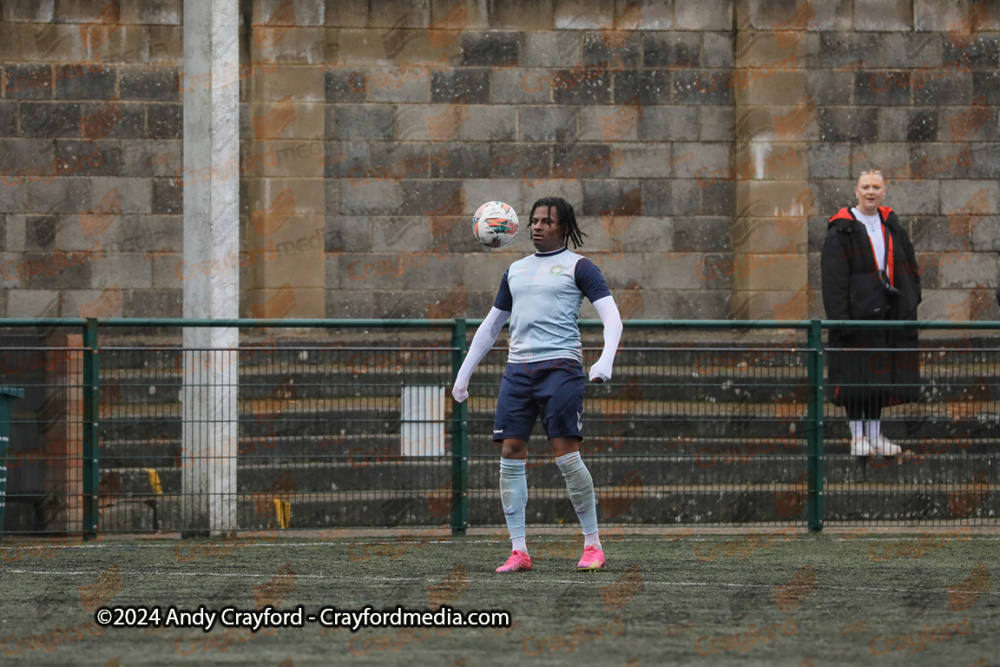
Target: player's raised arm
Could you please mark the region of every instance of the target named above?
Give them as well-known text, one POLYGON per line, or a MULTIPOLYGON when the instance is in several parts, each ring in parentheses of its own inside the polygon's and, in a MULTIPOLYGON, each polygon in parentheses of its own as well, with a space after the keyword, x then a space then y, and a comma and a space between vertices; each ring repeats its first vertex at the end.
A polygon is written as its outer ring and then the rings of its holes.
POLYGON ((513 305, 513 300, 508 282, 508 272, 504 272, 492 309, 477 330, 465 359, 458 373, 452 393, 456 401, 463 402, 468 398, 468 383, 473 373, 481 360, 492 347, 503 326, 510 317, 513 305))
POLYGON ((454 399, 459 402, 463 402, 469 397, 468 384, 472 374, 480 362, 493 345, 502 328, 512 314, 508 311, 503 311, 494 306, 474 335, 471 345, 459 371, 452 392, 454 399))
POLYGON ((611 380, 613 363, 620 341, 623 330, 623 326, 619 311, 613 297, 609 295, 592 302, 604 326, 604 346, 601 356, 591 369, 589 375, 590 380, 599 383, 611 380))
POLYGON ((508 273, 505 272, 490 312, 477 330, 465 359, 457 375, 455 385, 452 392, 454 399, 459 402, 464 402, 468 397, 468 383, 472 374, 480 362, 493 345, 503 326, 511 316, 513 301, 508 283, 508 273))

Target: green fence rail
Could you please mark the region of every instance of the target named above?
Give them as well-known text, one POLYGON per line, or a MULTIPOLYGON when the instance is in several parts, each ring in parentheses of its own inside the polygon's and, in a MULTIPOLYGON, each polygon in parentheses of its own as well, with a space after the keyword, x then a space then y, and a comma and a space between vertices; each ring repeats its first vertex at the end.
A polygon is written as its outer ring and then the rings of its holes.
MULTIPOLYGON (((200 495, 232 499, 233 514, 221 520, 226 529, 329 528, 362 525, 447 525, 455 535, 472 526, 502 526, 496 480, 498 449, 491 440, 492 412, 506 351, 502 338, 474 375, 469 402, 455 404, 448 393, 479 320, 366 320, 0 319, 0 385, 26 388, 28 396, 11 421, 7 533, 80 533, 92 540, 100 532, 191 531, 191 511, 184 506, 200 495), (237 367, 235 440, 229 450, 191 451, 183 437, 183 392, 210 384, 200 372, 212 367, 237 367), (185 327, 237 328, 250 338, 235 350, 184 349, 178 336, 185 327), (217 489, 196 480, 198 474, 229 481, 217 489)), ((611 384, 588 386, 585 455, 595 478, 604 524, 725 524, 796 525, 818 532, 829 522, 846 525, 899 522, 957 525, 997 523, 999 505, 995 491, 1000 453, 1000 322, 682 321, 630 320, 611 384), (857 461, 845 453, 845 416, 825 397, 825 329, 844 328, 919 328, 922 401, 888 412, 885 425, 904 446, 905 457, 857 461)), ((534 431, 529 462, 529 523, 575 522, 540 429, 534 431)), ((591 361, 600 352, 600 321, 583 321, 585 352, 591 361)))

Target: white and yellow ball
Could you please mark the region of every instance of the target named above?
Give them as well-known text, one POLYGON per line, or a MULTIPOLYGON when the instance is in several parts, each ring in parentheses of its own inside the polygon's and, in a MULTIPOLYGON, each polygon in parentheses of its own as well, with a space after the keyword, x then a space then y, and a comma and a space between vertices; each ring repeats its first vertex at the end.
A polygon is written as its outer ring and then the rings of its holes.
POLYGON ((491 248, 502 248, 510 244, 518 234, 519 222, 515 210, 508 204, 498 201, 491 201, 481 205, 474 215, 473 231, 478 241, 491 248))

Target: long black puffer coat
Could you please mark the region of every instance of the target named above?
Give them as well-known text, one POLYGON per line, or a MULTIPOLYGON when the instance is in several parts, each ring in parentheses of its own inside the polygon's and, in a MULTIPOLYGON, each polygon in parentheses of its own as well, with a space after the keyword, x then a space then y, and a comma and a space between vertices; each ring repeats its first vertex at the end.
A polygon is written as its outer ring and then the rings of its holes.
MULTIPOLYGON (((890 207, 878 208, 885 232, 887 253, 891 242, 892 286, 899 291, 898 297, 889 297, 879 274, 872 246, 864 224, 856 219, 849 208, 842 209, 830 219, 822 254, 822 293, 827 319, 838 320, 917 320, 917 305, 922 299, 918 267, 912 243, 890 207)), ((853 348, 849 351, 828 351, 828 397, 834 404, 842 406, 850 402, 864 402, 882 406, 916 401, 919 397, 919 365, 917 328, 907 329, 830 329, 828 348, 853 348)))

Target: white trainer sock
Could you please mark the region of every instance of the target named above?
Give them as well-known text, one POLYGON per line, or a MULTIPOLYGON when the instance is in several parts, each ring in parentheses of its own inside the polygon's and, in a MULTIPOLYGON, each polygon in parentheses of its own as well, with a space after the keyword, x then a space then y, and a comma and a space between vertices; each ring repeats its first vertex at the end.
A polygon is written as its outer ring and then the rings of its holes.
POLYGON ((593 533, 584 535, 585 540, 584 547, 593 546, 603 551, 603 548, 600 541, 598 531, 593 533))
POLYGON ((513 549, 527 553, 525 534, 525 510, 528 494, 526 480, 526 460, 507 459, 500 458, 500 485, 501 499, 508 529, 513 549))
POLYGON ((557 464, 565 479, 570 499, 581 523, 584 535, 593 535, 597 540, 598 530, 596 514, 596 502, 592 476, 582 460, 578 451, 555 458, 557 464))

